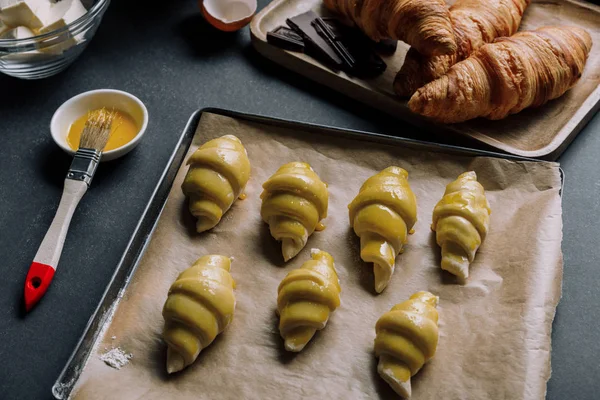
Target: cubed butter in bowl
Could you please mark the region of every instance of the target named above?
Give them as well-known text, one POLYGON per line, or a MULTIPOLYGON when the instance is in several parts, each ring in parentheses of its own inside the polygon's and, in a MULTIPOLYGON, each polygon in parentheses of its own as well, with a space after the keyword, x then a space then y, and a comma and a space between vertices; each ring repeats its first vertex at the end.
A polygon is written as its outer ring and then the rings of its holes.
POLYGON ((75 1, 81 4, 79 0, 61 0, 57 1, 47 0, 0 0, 0 17, 6 25, 13 27, 24 26, 34 30, 40 29, 51 24, 64 16, 71 7, 73 2, 75 1))
POLYGON ((51 121, 50 128, 53 140, 66 152, 73 155, 78 147, 78 139, 85 122, 88 113, 104 108, 110 111, 115 111, 116 116, 111 131, 111 136, 100 161, 109 161, 120 157, 126 154, 136 147, 139 143, 146 130, 148 122, 148 112, 144 104, 135 96, 123 91, 108 89, 101 89, 82 93, 70 99, 58 108, 51 121))
POLYGON ((38 79, 53 75, 63 70, 79 56, 92 38, 111 0, 0 0, 0 71, 9 75, 26 79, 38 79))

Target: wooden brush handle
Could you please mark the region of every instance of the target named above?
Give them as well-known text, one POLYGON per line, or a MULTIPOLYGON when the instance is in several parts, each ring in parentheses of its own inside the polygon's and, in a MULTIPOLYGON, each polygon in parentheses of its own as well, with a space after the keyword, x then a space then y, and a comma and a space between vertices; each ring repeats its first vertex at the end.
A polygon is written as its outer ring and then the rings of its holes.
POLYGON ((66 178, 63 193, 60 203, 55 216, 35 256, 28 273, 25 284, 24 293, 26 309, 28 311, 38 302, 45 293, 52 279, 60 258, 65 240, 72 217, 78 204, 88 188, 88 184, 83 181, 74 180, 66 178))

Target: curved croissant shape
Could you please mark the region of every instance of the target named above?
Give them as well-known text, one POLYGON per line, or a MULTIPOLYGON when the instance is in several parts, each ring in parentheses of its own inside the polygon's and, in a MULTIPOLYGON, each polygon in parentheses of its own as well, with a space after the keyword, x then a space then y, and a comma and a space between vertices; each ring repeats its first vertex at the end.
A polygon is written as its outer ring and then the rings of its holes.
POLYGON ((378 370, 379 375, 402 397, 407 398, 411 396, 411 379, 436 352, 439 334, 438 329, 438 312, 436 308, 438 303, 438 297, 426 291, 422 291, 414 294, 406 301, 396 305, 379 319, 376 324, 375 354, 379 357, 378 370))
POLYGON ((221 255, 206 255, 197 260, 192 266, 181 273, 169 289, 169 294, 163 309, 163 315, 165 322, 163 337, 168 346, 167 359, 167 373, 173 373, 183 369, 195 361, 201 350, 210 345, 217 335, 224 331, 232 320, 235 307, 235 299, 233 291, 235 283, 230 273, 231 259, 221 255))
POLYGON ((324 229, 320 225, 320 221, 327 216, 328 202, 328 193, 327 186, 307 163, 299 162, 291 162, 280 167, 275 174, 268 179, 263 185, 261 215, 263 220, 269 224, 271 234, 277 241, 282 241, 282 251, 285 262, 298 254, 306 244, 309 236, 316 230, 324 229))
POLYGON ((417 49, 420 53, 429 55, 448 54, 454 53, 457 49, 449 11, 447 5, 443 0, 324 0, 324 5, 332 11, 344 16, 355 23, 367 36, 376 41, 387 38, 404 41, 417 49))
POLYGON ((328 253, 314 248, 311 252, 313 258, 306 262, 298 269, 291 271, 280 284, 278 289, 277 310, 280 317, 279 330, 284 340, 286 350, 294 352, 301 351, 317 331, 323 329, 326 325, 330 315, 340 304, 340 295, 341 289, 335 268, 333 257, 328 253))
POLYGON ((211 140, 200 147, 188 160, 190 167, 182 185, 182 189, 185 195, 189 197, 189 207, 191 214, 198 219, 196 229, 198 233, 211 229, 219 223, 224 213, 230 208, 233 203, 242 193, 249 179, 250 171, 250 164, 247 153, 240 140, 231 134, 211 140))
POLYGON ((447 185, 444 195, 433 210, 433 217, 432 230, 436 232, 436 239, 438 244, 442 249, 442 257, 441 268, 455 275, 462 281, 468 278, 470 264, 473 260, 477 251, 488 231, 491 210, 483 187, 477 180, 476 172, 470 171, 462 174, 454 181, 447 185))
POLYGON ((413 48, 408 51, 403 64, 394 81, 394 90, 400 96, 410 96, 423 85, 444 75, 452 65, 467 58, 479 48, 499 37, 511 37, 519 27, 524 12, 531 0, 457 0, 449 9, 457 45, 457 53, 430 57, 423 55, 413 48))
POLYGON ((417 213, 416 198, 408 183, 408 172, 400 167, 391 166, 366 180, 356 197, 349 206, 350 223, 361 242, 361 257, 363 261, 374 264, 375 289, 377 293, 381 293, 388 284, 394 271, 396 256, 400 253, 409 233, 417 220, 417 213))
POLYGON ((495 120, 501 119, 530 107, 538 107, 561 96, 576 84, 582 76, 592 45, 592 39, 589 33, 582 28, 569 26, 546 26, 535 30, 518 32, 510 37, 497 38, 491 43, 483 45, 468 58, 452 66, 446 74, 418 89, 410 99, 408 105, 411 111, 442 123, 456 123, 479 117, 495 120))

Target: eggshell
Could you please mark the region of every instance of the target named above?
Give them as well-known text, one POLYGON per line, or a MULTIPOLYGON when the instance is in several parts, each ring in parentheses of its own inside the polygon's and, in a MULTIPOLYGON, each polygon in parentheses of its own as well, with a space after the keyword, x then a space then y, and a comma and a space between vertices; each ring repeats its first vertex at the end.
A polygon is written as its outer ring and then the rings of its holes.
POLYGON ((203 16, 210 24, 221 31, 230 32, 236 31, 247 25, 252 19, 257 9, 257 0, 199 0, 203 16))

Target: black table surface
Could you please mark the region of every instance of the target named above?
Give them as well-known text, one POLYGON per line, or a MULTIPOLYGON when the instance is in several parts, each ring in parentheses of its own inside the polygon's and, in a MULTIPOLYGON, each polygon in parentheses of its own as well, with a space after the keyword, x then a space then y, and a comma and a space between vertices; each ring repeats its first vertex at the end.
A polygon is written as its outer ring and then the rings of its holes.
MULTIPOLYGON (((220 33, 204 22, 194 1, 181 0, 141 2, 132 0, 113 1, 91 45, 74 65, 60 75, 40 81, 23 81, 0 75, 0 236, 0 361, 0 399, 51 399, 51 388, 81 335, 90 315, 94 310, 190 115, 197 109, 211 106, 289 119, 432 140, 432 136, 305 79, 263 58, 251 48, 248 28, 236 33, 220 33), (76 211, 53 284, 40 304, 26 317, 22 308, 22 290, 27 269, 56 211, 70 158, 53 143, 48 126, 54 110, 73 95, 97 88, 114 88, 134 93, 146 103, 151 117, 147 133, 139 147, 123 159, 102 165, 92 187, 76 211)), ((597 336, 600 317, 600 276, 598 272, 600 225, 600 183, 598 172, 600 153, 600 115, 596 115, 559 160, 566 176, 563 200, 564 218, 564 276, 563 293, 552 331, 552 377, 548 384, 548 399, 600 399, 600 343, 597 336)), ((437 141, 450 142, 453 138, 437 137, 437 141)), ((259 9, 269 1, 261 0, 259 9)))

